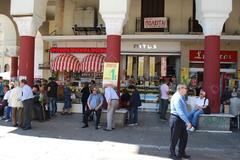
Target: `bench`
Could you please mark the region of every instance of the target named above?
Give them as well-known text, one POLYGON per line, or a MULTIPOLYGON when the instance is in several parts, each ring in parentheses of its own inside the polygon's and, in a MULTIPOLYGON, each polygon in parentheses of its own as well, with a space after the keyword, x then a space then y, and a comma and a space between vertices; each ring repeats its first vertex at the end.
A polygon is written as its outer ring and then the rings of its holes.
MULTIPOLYGON (((116 126, 119 127, 124 127, 127 121, 128 113, 129 112, 125 109, 119 109, 115 111, 114 120, 116 126)), ((102 124, 106 124, 107 120, 107 110, 102 110, 102 113, 100 121, 102 124)))
POLYGON ((230 131, 230 121, 234 116, 231 114, 201 114, 199 118, 199 122, 198 129, 200 130, 217 131, 230 131))

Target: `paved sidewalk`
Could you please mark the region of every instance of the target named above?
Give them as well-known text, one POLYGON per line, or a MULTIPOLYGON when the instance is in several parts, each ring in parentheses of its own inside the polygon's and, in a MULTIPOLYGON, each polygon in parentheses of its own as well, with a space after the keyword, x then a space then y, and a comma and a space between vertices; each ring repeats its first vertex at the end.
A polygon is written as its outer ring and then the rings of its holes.
MULTIPOLYGON (((118 128, 111 132, 106 132, 101 129, 97 130, 94 129, 94 126, 91 122, 89 128, 82 129, 81 126, 82 114, 76 114, 69 116, 63 116, 59 115, 51 120, 46 122, 33 122, 33 129, 26 131, 12 127, 9 127, 10 123, 0 122, 0 160, 23 160, 77 160, 79 159, 94 160, 149 160, 168 159, 169 149, 169 142, 170 134, 167 120, 166 122, 160 121, 157 113, 140 113, 139 118, 139 126, 133 127, 118 128)), ((240 132, 235 132, 230 134, 216 133, 193 133, 189 134, 189 141, 187 151, 192 157, 192 159, 200 160, 204 159, 209 160, 239 160, 240 154, 240 132)))

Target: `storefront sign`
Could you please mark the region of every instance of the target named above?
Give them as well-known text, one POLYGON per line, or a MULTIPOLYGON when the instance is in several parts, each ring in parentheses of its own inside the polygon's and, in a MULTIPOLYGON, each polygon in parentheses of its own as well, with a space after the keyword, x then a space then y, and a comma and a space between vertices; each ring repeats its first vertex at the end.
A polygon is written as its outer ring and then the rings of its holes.
POLYGON ((133 72, 133 57, 132 56, 128 56, 127 63, 127 76, 130 76, 131 77, 133 73, 132 70, 133 72))
MULTIPOLYGON (((220 62, 226 62, 233 63, 237 63, 237 51, 220 51, 220 62)), ((189 59, 191 61, 199 62, 203 62, 204 60, 204 51, 202 50, 190 50, 189 59)))
POLYGON ((110 84, 114 86, 115 87, 117 87, 118 79, 119 63, 115 63, 105 62, 104 64, 103 79, 103 87, 104 87, 108 84, 110 84))
POLYGON ((144 57, 139 57, 138 66, 138 76, 141 77, 143 76, 144 72, 144 57))
POLYGON ((161 76, 164 77, 167 75, 167 57, 161 57, 161 76))
POLYGON ((108 49, 104 48, 61 48, 53 47, 55 48, 50 48, 50 52, 53 53, 106 53, 106 50, 108 49))
POLYGON ((189 81, 189 68, 181 68, 181 83, 183 83, 187 85, 188 85, 189 81))
POLYGON ((153 50, 157 49, 157 45, 155 44, 147 44, 141 43, 139 44, 134 44, 134 49, 144 49, 153 50))
POLYGON ((167 28, 167 18, 165 17, 147 17, 149 18, 144 18, 144 28, 167 28))
POLYGON ((150 57, 150 77, 154 77, 155 75, 155 57, 150 57))
POLYGON ((240 67, 238 67, 238 78, 240 81, 240 67))

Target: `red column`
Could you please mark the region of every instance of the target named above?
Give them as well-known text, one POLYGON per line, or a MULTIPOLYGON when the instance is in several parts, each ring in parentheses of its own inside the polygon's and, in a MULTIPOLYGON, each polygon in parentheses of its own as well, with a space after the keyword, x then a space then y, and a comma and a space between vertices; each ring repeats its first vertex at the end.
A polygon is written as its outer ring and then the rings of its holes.
POLYGON ((118 85, 117 87, 119 92, 120 90, 120 60, 121 54, 120 56, 121 48, 121 36, 119 35, 108 35, 107 38, 107 53, 106 62, 115 62, 119 63, 118 80, 118 85))
POLYGON ((33 86, 34 82, 34 51, 35 41, 35 37, 29 36, 21 36, 20 39, 20 47, 19 64, 19 73, 20 79, 22 75, 22 77, 26 77, 27 80, 29 85, 32 86, 33 86))
POLYGON ((12 80, 17 78, 18 64, 18 57, 11 57, 11 75, 10 75, 12 80))
POLYGON ((220 36, 206 36, 205 38, 204 63, 204 85, 203 87, 207 94, 207 96, 210 102, 211 112, 214 113, 219 113, 220 111, 220 55, 220 36))

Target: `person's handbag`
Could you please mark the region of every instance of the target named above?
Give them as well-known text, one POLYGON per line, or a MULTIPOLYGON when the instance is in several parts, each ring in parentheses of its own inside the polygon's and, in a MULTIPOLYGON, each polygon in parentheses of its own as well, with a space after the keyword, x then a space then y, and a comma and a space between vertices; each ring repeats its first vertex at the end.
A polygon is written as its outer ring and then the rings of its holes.
MULTIPOLYGON (((205 108, 203 108, 204 115, 205 114, 210 114, 211 113, 211 109, 209 105, 205 108)), ((207 99, 206 97, 204 100, 204 102, 203 106, 205 106, 205 103, 207 99)))

